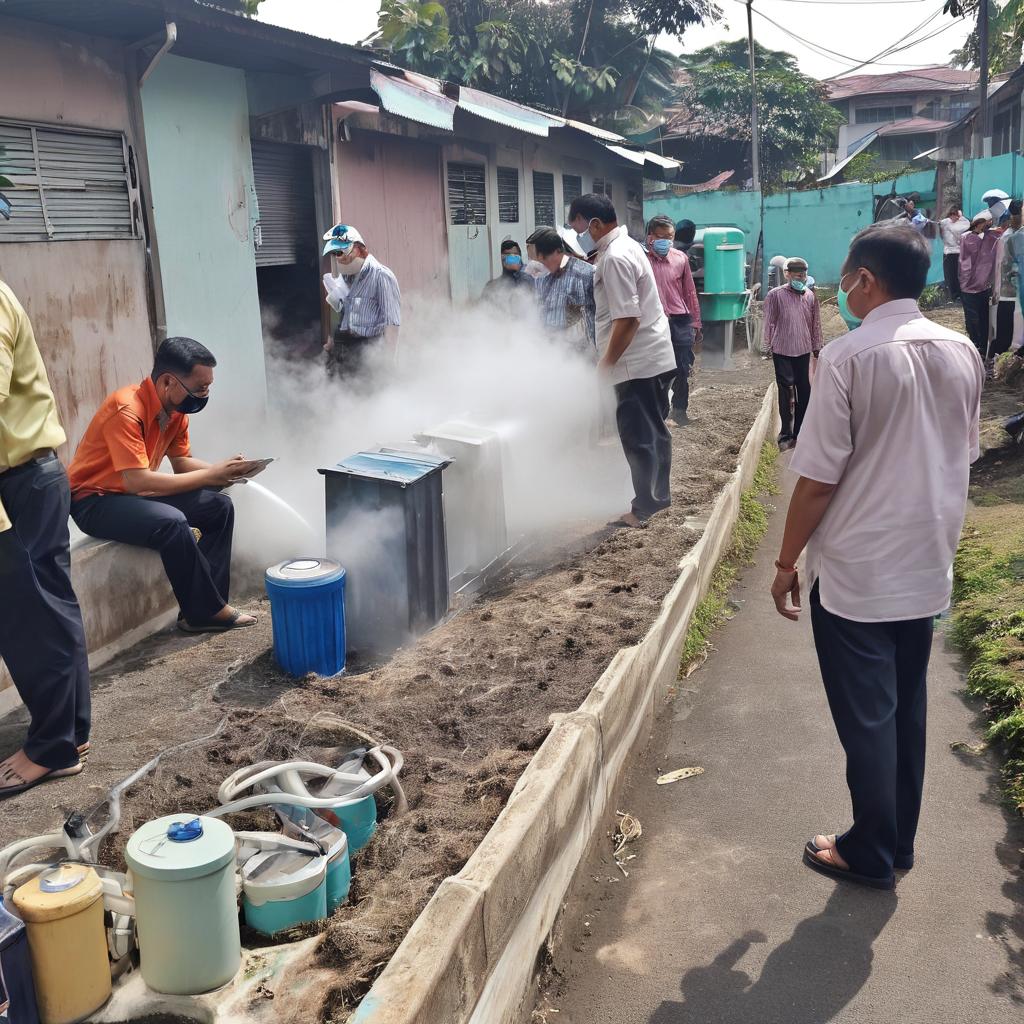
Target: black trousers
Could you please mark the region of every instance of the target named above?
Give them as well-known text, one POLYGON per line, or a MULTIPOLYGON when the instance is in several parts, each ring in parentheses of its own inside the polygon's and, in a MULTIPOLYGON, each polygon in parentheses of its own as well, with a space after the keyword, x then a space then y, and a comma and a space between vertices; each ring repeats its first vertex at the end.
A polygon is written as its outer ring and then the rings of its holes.
POLYGON ((70 767, 79 761, 76 747, 89 740, 91 702, 86 642, 80 609, 71 583, 68 520, 70 493, 66 472, 55 454, 0 474, 0 498, 14 527, 0 533, 0 655, 7 664, 19 695, 30 712, 30 726, 23 750, 32 761, 50 769, 70 767))
POLYGON ((778 390, 781 425, 779 440, 792 440, 798 437, 810 398, 810 385, 809 372, 810 354, 799 356, 786 356, 774 354, 773 359, 778 390), (795 419, 793 411, 793 401, 795 393, 795 419))
POLYGON ((632 502, 632 512, 643 521, 670 504, 671 436, 665 424, 665 415, 668 404, 668 389, 676 371, 670 371, 659 376, 628 381, 615 385, 617 403, 616 420, 621 443, 630 470, 635 496, 632 502))
POLYGON ((997 308, 997 316, 996 331, 991 353, 992 357, 996 357, 1008 351, 1012 345, 1014 326, 1015 301, 1000 299, 997 308))
POLYGON ((852 801, 853 826, 837 838, 837 850, 855 872, 880 878, 890 877, 894 869, 912 866, 922 794, 925 761, 927 674, 933 636, 933 618, 893 622, 860 623, 838 617, 821 606, 817 583, 810 594, 812 626, 820 668, 832 716, 847 759, 846 775, 852 801))
POLYGON ((339 329, 334 333, 334 347, 327 353, 326 368, 329 378, 339 380, 352 379, 360 374, 369 348, 383 336, 363 337, 339 329))
POLYGON ((94 495, 75 500, 70 511, 77 525, 90 536, 148 548, 159 552, 168 578, 185 620, 196 625, 210 621, 228 602, 230 586, 230 565, 234 516, 233 504, 228 496, 217 490, 206 488, 177 495, 148 498, 124 494, 94 495), (201 539, 197 542, 192 531, 193 526, 201 532, 201 539))
POLYGON ((975 293, 961 292, 961 299, 964 309, 966 332, 984 360, 987 355, 990 315, 989 310, 991 299, 991 288, 975 293))
POLYGON ((943 256, 943 271, 945 284, 951 300, 955 301, 960 299, 961 295, 959 279, 959 253, 950 253, 943 256))
POLYGON ((695 333, 692 324, 692 316, 688 314, 668 316, 673 348, 676 360, 676 372, 671 384, 672 395, 671 404, 672 410, 683 415, 687 414, 689 394, 689 377, 694 361, 693 345, 695 333))

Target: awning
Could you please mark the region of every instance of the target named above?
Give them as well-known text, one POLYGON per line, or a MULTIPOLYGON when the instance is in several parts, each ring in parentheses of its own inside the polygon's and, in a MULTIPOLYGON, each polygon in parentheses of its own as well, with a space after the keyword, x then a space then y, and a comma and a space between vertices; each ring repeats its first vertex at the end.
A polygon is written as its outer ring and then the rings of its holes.
POLYGON ((591 135, 605 142, 618 143, 626 141, 622 136, 617 134, 586 123, 576 121, 571 119, 566 119, 565 125, 591 135))
POLYGON ((826 181, 831 179, 837 174, 856 156, 874 141, 878 137, 878 132, 871 132, 856 143, 854 147, 843 160, 839 161, 823 176, 816 180, 820 182, 826 181))
POLYGON ((937 146, 916 155, 912 160, 918 160, 933 156, 943 147, 937 146))
POLYGON ((487 120, 530 134, 548 137, 550 128, 564 125, 565 121, 500 97, 460 85, 458 106, 470 113, 487 120))
POLYGON ((406 71, 399 77, 388 76, 375 69, 370 69, 370 86, 379 97, 384 110, 394 115, 449 131, 454 131, 454 112, 457 104, 442 93, 440 83, 435 80, 406 71))
POLYGON ((640 151, 631 150, 619 145, 607 144, 606 148, 615 154, 635 164, 642 166, 646 161, 644 152, 640 151))
POLYGON ((645 161, 661 168, 664 170, 675 171, 679 170, 682 166, 681 162, 672 158, 665 157, 652 151, 646 150, 644 152, 645 161))

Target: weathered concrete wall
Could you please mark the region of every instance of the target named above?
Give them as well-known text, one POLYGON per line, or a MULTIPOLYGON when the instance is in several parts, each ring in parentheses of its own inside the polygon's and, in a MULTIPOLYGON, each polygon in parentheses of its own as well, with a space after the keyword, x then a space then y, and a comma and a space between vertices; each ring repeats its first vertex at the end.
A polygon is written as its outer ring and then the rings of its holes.
POLYGON ((193 420, 193 436, 200 441, 203 455, 218 456, 236 452, 263 415, 266 399, 264 356, 252 229, 257 217, 251 154, 245 72, 177 57, 170 53, 159 64, 142 89, 144 119, 166 309, 168 335, 190 335, 207 345, 219 359, 212 400, 218 411, 216 422, 210 412, 193 420))

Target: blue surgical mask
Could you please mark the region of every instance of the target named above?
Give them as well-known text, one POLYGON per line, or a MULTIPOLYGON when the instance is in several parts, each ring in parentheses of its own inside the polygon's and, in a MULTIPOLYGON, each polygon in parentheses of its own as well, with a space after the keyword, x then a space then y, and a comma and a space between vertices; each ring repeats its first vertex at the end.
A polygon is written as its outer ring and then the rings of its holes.
POLYGON ((505 268, 511 271, 517 271, 522 269, 522 257, 519 255, 512 254, 510 255, 506 255, 501 259, 505 268))
POLYGON ((807 286, 805 281, 800 279, 793 279, 789 281, 790 288, 799 293, 804 292, 807 286))
POLYGON ((668 255, 673 245, 672 240, 668 239, 658 238, 651 243, 651 247, 658 256, 664 257, 668 255))
POLYGON ((588 223, 588 229, 584 232, 577 234, 578 242, 583 253, 586 255, 596 249, 597 245, 591 234, 588 223))
POLYGON ((860 283, 859 279, 852 289, 848 292, 842 287, 846 274, 839 282, 839 289, 837 295, 837 303, 840 314, 850 330, 859 326, 863 322, 861 318, 852 313, 848 306, 848 296, 860 283))

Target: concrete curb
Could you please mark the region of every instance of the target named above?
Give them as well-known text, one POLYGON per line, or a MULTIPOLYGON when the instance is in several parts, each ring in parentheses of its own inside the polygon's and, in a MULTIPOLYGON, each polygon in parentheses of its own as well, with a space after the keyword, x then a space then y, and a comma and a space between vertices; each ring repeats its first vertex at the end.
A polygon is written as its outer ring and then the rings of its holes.
POLYGON ((640 737, 653 725, 657 700, 674 680, 692 612, 707 590, 713 570, 727 548, 739 512, 740 494, 751 485, 763 445, 776 421, 776 392, 772 385, 738 455, 737 468, 715 502, 702 537, 680 562, 680 573, 651 629, 639 644, 619 651, 578 711, 560 717, 520 779, 500 816, 458 876, 445 879, 353 1016, 350 1024, 513 1024, 521 1019, 531 998, 538 954, 550 933, 577 868, 596 833, 602 828, 629 754, 640 737))

